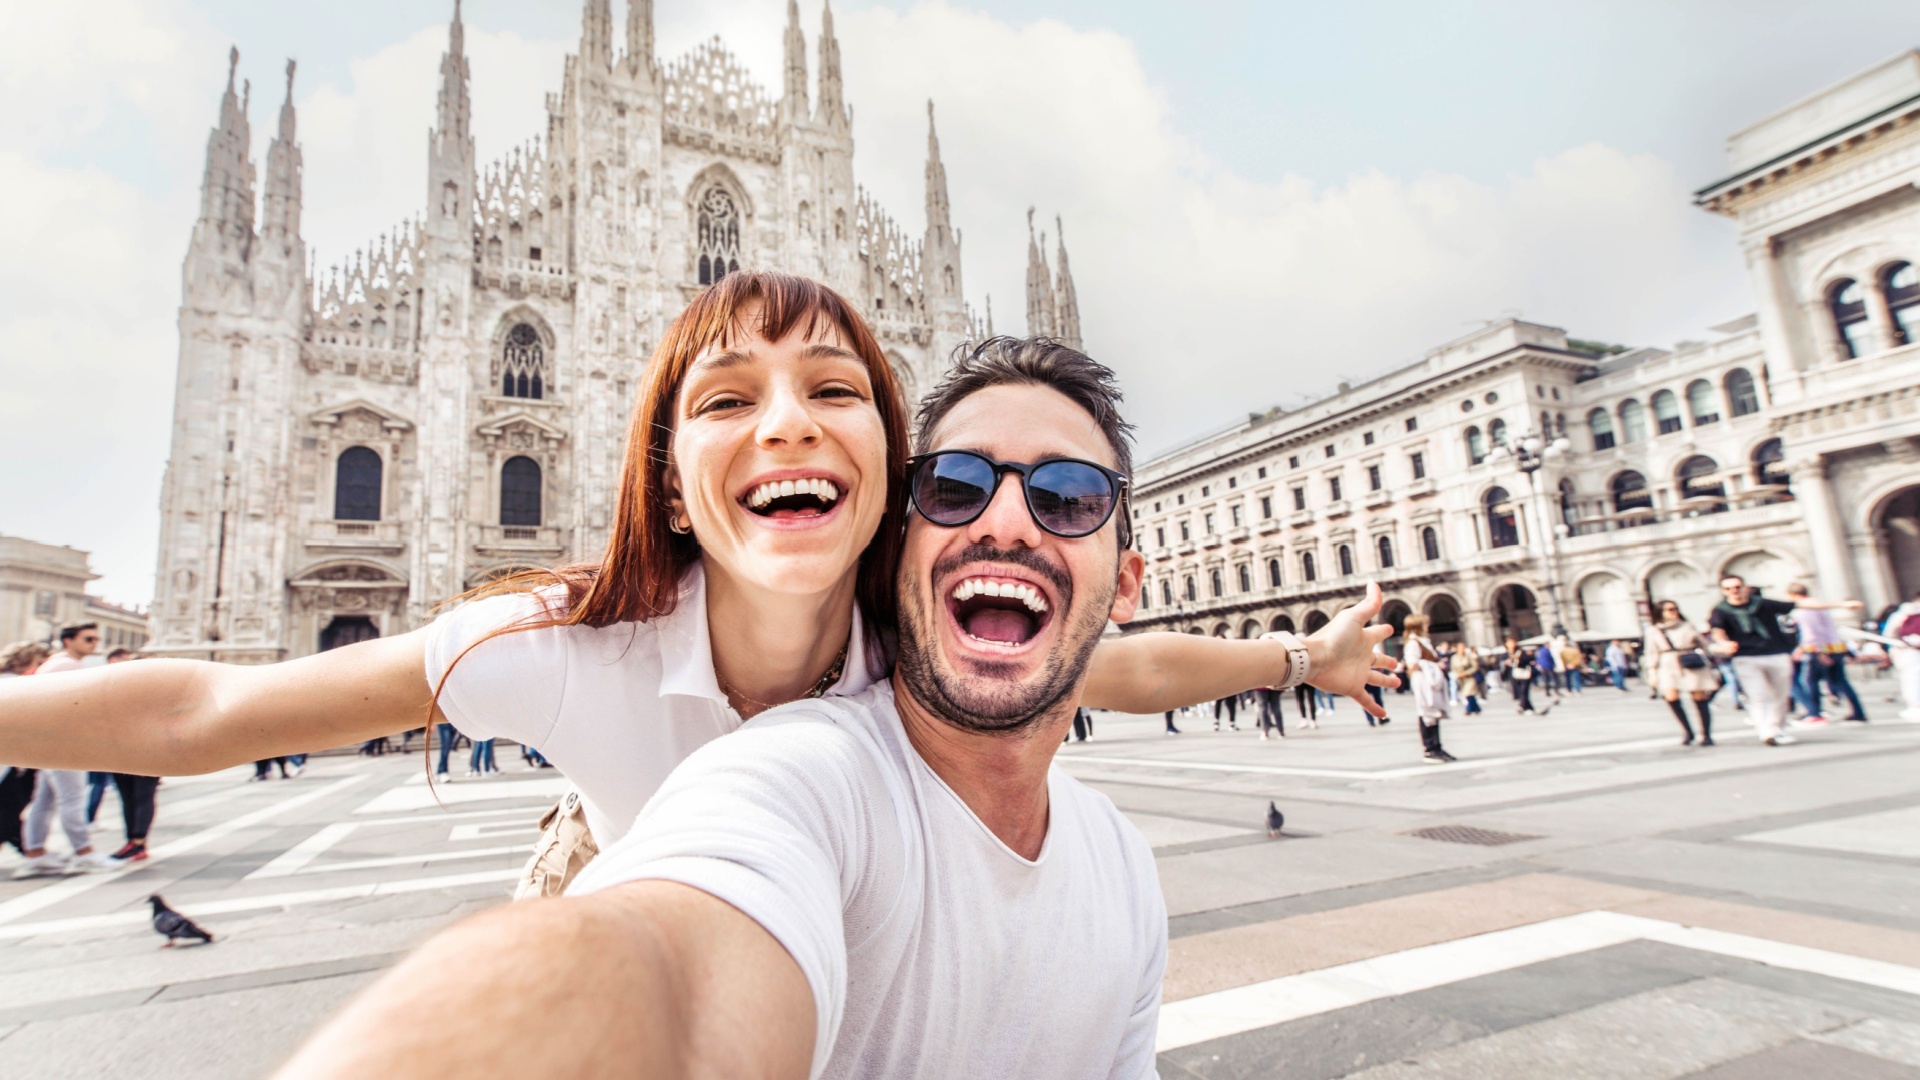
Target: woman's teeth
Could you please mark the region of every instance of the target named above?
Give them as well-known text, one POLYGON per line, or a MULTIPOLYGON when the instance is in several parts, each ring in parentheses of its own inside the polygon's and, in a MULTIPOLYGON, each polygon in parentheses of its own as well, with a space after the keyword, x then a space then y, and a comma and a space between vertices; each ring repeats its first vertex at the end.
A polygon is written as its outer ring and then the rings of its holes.
POLYGON ((977 595, 1004 597, 1021 600, 1035 615, 1047 611, 1047 602, 1037 589, 1028 585, 1016 583, 1004 583, 983 579, 965 579, 956 586, 951 595, 956 602, 963 602, 977 595))
POLYGON ((832 481, 822 478, 808 478, 796 480, 772 481, 759 485, 748 493, 746 503, 752 509, 761 509, 777 499, 802 495, 811 495, 830 505, 839 499, 840 491, 832 481))

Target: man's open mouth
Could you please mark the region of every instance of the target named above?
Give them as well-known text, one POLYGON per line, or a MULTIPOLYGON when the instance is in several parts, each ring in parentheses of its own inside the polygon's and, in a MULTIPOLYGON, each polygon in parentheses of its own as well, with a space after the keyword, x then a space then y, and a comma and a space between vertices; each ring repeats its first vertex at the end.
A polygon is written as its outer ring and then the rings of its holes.
POLYGON ((788 520, 819 517, 831 511, 843 497, 837 483, 822 477, 766 481, 752 489, 741 499, 747 510, 759 516, 779 520, 788 520))
POLYGON ((961 579, 949 593, 948 606, 956 625, 970 637, 987 644, 1006 647, 1023 645, 1032 640, 1047 626, 1052 617, 1051 606, 1043 592, 1035 585, 999 578, 974 576, 961 579))

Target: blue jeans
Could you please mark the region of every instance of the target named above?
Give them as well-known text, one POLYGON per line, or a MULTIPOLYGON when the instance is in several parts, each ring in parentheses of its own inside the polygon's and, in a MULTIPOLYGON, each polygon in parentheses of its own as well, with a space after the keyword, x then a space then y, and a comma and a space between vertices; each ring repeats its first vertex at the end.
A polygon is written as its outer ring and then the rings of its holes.
POLYGON ((496 771, 494 756, 494 739, 474 741, 470 758, 470 770, 484 772, 496 771))
POLYGON ((105 791, 112 781, 112 773, 90 771, 87 775, 89 788, 87 797, 86 818, 89 825, 95 822, 98 809, 103 799, 105 791))
POLYGON ((1583 691, 1584 679, 1580 669, 1566 669, 1565 674, 1568 689, 1573 692, 1578 693, 1583 691))
POLYGON ((1832 654, 1813 654, 1803 657, 1798 666, 1792 689, 1794 698, 1809 716, 1825 715, 1821 697, 1821 682, 1825 680, 1829 692, 1849 703, 1853 716, 1865 719, 1866 713, 1846 674, 1844 657, 1832 654))
POLYGON ((448 760, 457 736, 455 727, 449 723, 441 723, 436 726, 436 734, 439 740, 439 754, 436 772, 443 775, 448 772, 448 760))
POLYGON ((1609 673, 1612 684, 1617 690, 1626 691, 1626 669, 1619 667, 1609 667, 1609 673))

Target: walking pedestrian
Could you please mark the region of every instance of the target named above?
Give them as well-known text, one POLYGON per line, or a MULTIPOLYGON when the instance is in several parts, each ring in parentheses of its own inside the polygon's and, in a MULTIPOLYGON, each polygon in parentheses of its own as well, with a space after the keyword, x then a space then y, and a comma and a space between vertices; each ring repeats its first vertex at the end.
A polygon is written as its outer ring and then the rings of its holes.
MULTIPOLYGON (((1833 695, 1849 704, 1851 711, 1845 720, 1864 723, 1868 719, 1860 698, 1848 679, 1846 667, 1851 651, 1829 612, 1818 609, 1796 610, 1794 621, 1798 632, 1799 654, 1794 684, 1795 696, 1810 723, 1824 722, 1822 682, 1833 695)), ((1807 585, 1797 582, 1788 587, 1787 594, 1797 605, 1808 597, 1807 585)))
POLYGON ((1531 651, 1535 669, 1534 682, 1547 692, 1551 697, 1557 699, 1561 693, 1558 676, 1559 664, 1551 640, 1540 644, 1531 651))
POLYGON ((267 781, 271 779, 274 766, 278 766, 280 778, 285 779, 289 778, 289 759, 284 756, 277 756, 255 761, 255 774, 249 778, 250 782, 257 781, 267 781))
POLYGON ((1656 619, 1647 636, 1645 652, 1652 670, 1650 677, 1656 693, 1665 700, 1685 734, 1681 745, 1694 745, 1696 737, 1679 697, 1683 692, 1691 698, 1700 724, 1699 741, 1702 746, 1715 746, 1712 734, 1711 698, 1721 685, 1721 677, 1707 649, 1708 637, 1686 620, 1677 602, 1663 599, 1656 604, 1656 619))
POLYGON ((1222 707, 1224 706, 1231 730, 1237 731, 1237 722, 1235 718, 1235 710, 1237 705, 1238 695, 1233 694, 1217 699, 1214 704, 1214 729, 1217 733, 1220 729, 1220 719, 1222 707))
MULTIPOLYGON (((152 824, 159 781, 158 777, 120 773, 106 774, 117 791, 120 800, 125 843, 111 856, 122 863, 147 859, 147 839, 152 824)), ((117 648, 108 654, 107 664, 114 665, 138 659, 140 654, 124 648, 117 648)))
POLYGON ((1861 608, 1859 601, 1831 602, 1804 597, 1783 601, 1761 597, 1739 575, 1728 575, 1721 580, 1722 599, 1708 619, 1714 641, 1730 647, 1732 666, 1749 699, 1749 718, 1763 744, 1770 746, 1788 745, 1798 740, 1784 731, 1791 695, 1793 668, 1791 657, 1798 640, 1789 623, 1796 608, 1819 610, 1835 607, 1861 608))
POLYGON ((1890 660, 1898 675, 1904 707, 1900 715, 1901 720, 1920 722, 1920 591, 1910 601, 1897 607, 1882 624, 1882 635, 1898 643, 1887 648, 1890 660))
POLYGON ((1076 708, 1072 723, 1071 735, 1077 741, 1086 742, 1091 734, 1091 719, 1084 705, 1076 708))
POLYGON ((445 781, 449 779, 449 755, 454 749, 459 735, 453 724, 444 722, 435 725, 439 743, 439 755, 435 773, 437 780, 445 781))
POLYGON ((1516 714, 1527 715, 1539 715, 1534 708, 1531 695, 1536 672, 1536 657, 1534 651, 1520 646, 1514 638, 1510 637, 1506 640, 1507 655, 1506 662, 1507 674, 1516 714))
POLYGON ((1269 739, 1269 729, 1281 738, 1285 738, 1284 723, 1284 708, 1280 690, 1270 687, 1263 687, 1254 691, 1258 705, 1258 720, 1262 740, 1269 739))
MULTIPOLYGON (((15 879, 62 873, 84 873, 111 869, 119 864, 93 848, 85 812, 88 785, 84 770, 41 770, 25 816, 22 853, 27 860, 15 873, 15 879), (47 852, 46 843, 56 814, 73 852, 69 858, 47 852)), ((41 677, 82 669, 83 661, 98 650, 101 636, 96 623, 88 622, 62 628, 59 633, 60 648, 39 664, 34 675, 41 677)))
POLYGON ((1472 647, 1462 644, 1454 650, 1449 662, 1450 668, 1464 702, 1464 715, 1481 715, 1482 709, 1479 699, 1484 696, 1480 666, 1480 659, 1472 647))
POLYGON ((1580 646, 1563 635, 1557 638, 1558 658, 1565 686, 1568 692, 1577 694, 1583 692, 1585 676, 1586 659, 1585 654, 1580 646))
POLYGON ((488 775, 498 773, 494 760, 494 738, 473 740, 469 768, 466 775, 471 777, 488 775))
POLYGON ((1296 706, 1303 724, 1309 728, 1317 730, 1318 696, 1310 686, 1302 684, 1294 688, 1296 706))
MULTIPOLYGON (((18 767, 4 767, 0 772, 0 844, 11 844, 24 855, 25 849, 21 816, 31 801, 36 781, 36 770, 18 767)), ((0 649, 0 680, 22 677, 33 673, 50 654, 49 648, 40 642, 22 641, 0 649)))
POLYGON ((1175 724, 1175 710, 1167 710, 1165 713, 1165 729, 1164 734, 1169 735, 1177 735, 1181 733, 1179 728, 1175 724))
POLYGON ((1626 691, 1628 657, 1625 649, 1620 641, 1616 639, 1609 642, 1604 657, 1610 680, 1615 688, 1622 692, 1626 691))
POLYGON ((1424 760, 1435 763, 1446 763, 1456 760, 1441 744, 1440 727, 1448 712, 1445 690, 1445 673, 1439 661, 1439 654, 1427 636, 1431 624, 1430 617, 1423 613, 1407 616, 1404 625, 1404 646, 1402 660, 1407 672, 1407 681, 1411 684, 1422 742, 1424 760))

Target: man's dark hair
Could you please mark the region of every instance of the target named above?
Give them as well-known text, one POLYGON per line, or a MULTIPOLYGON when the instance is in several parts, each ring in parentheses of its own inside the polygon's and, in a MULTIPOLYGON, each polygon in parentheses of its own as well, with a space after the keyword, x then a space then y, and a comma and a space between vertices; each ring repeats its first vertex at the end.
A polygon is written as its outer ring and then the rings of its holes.
POLYGON ((116 647, 108 653, 106 658, 109 663, 113 662, 123 657, 131 657, 136 655, 134 650, 123 647, 116 647))
POLYGON ((64 627, 59 632, 59 641, 63 645, 84 631, 97 630, 99 625, 93 621, 64 627))
MULTIPOLYGON (((1037 385, 1055 389, 1089 413, 1110 444, 1117 472, 1132 479, 1131 426, 1121 418, 1117 407, 1123 399, 1114 371, 1053 338, 996 336, 974 344, 964 344, 955 350, 952 365, 935 388, 921 400, 916 417, 915 454, 927 453, 935 427, 964 399, 982 390, 1001 385, 1037 385)), ((1130 543, 1131 525, 1125 493, 1115 510, 1122 548, 1130 543)))

